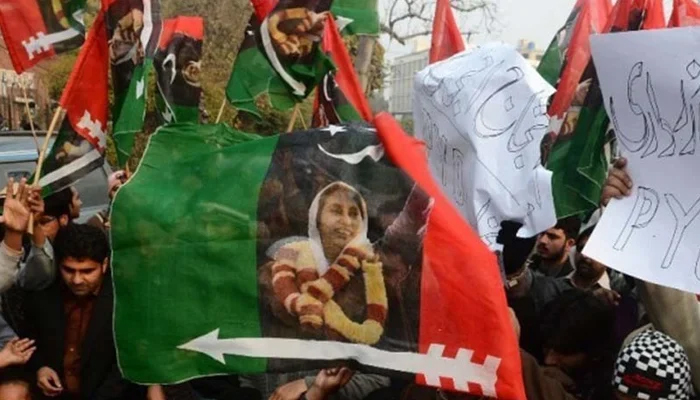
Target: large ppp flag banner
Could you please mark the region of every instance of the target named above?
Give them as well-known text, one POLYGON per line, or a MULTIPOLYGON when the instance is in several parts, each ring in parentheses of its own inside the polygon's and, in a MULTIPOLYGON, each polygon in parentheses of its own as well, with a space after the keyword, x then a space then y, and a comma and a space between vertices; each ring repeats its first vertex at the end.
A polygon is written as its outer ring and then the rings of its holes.
POLYGON ((524 399, 517 340, 508 316, 506 301, 495 256, 485 247, 432 181, 421 143, 405 135, 389 115, 375 119, 375 129, 367 125, 345 125, 262 138, 237 132, 223 125, 172 124, 162 127, 152 136, 142 162, 132 179, 118 191, 112 211, 113 271, 116 298, 115 331, 120 366, 127 379, 143 383, 170 383, 212 374, 286 372, 347 359, 382 371, 417 377, 419 383, 506 399, 524 399))
POLYGON ((15 71, 19 74, 40 62, 57 54, 77 48, 83 43, 85 29, 83 19, 85 7, 85 0, 3 0, 0 4, 0 27, 15 71))

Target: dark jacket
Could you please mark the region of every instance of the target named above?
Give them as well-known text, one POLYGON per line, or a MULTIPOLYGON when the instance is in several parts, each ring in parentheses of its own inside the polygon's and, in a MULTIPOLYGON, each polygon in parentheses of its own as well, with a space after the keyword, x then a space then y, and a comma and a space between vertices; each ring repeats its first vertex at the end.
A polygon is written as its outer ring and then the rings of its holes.
MULTIPOLYGON (((141 390, 123 379, 117 365, 112 326, 113 300, 113 291, 111 277, 109 271, 95 302, 85 338, 82 344, 81 361, 81 399, 100 400, 137 399, 141 390)), ((65 330, 65 318, 63 300, 63 281, 58 277, 51 286, 41 291, 29 293, 27 300, 27 318, 30 331, 30 337, 36 340, 37 349, 29 363, 29 369, 34 373, 44 366, 50 367, 63 379, 63 365, 65 330)))

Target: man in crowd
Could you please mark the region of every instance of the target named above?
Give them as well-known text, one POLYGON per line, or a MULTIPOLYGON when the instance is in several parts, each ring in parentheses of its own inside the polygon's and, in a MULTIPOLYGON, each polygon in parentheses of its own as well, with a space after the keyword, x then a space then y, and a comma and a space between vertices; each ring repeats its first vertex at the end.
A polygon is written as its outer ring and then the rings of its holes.
POLYGON ((61 276, 47 289, 29 294, 27 301, 27 318, 37 345, 37 349, 30 361, 31 370, 36 372, 37 385, 43 395, 63 399, 134 399, 144 395, 137 388, 123 379, 117 367, 112 328, 113 292, 108 266, 109 245, 105 236, 99 229, 86 225, 70 225, 63 228, 55 240, 56 258, 61 276))
POLYGON ((82 203, 79 192, 75 186, 71 186, 68 190, 71 194, 70 209, 70 219, 73 220, 79 218, 81 213, 82 203))
POLYGON ((506 277, 506 291, 509 305, 513 310, 521 325, 520 346, 540 360, 542 356, 542 338, 539 328, 541 314, 545 306, 572 288, 563 281, 534 272, 529 268, 527 259, 536 243, 537 238, 518 238, 516 234, 522 224, 509 221, 503 221, 496 241, 504 246, 501 257, 506 277))
POLYGON ((547 276, 558 278, 562 278, 568 276, 573 270, 569 257, 571 249, 574 247, 581 225, 579 218, 574 216, 565 218, 558 221, 555 227, 547 230, 538 236, 536 250, 536 254, 532 259, 531 268, 536 271, 547 276))
POLYGON ((574 258, 575 262, 575 267, 574 271, 564 278, 571 286, 582 290, 593 291, 599 289, 611 290, 610 281, 607 271, 607 266, 584 255, 583 251, 595 227, 596 226, 592 226, 583 231, 577 238, 576 246, 576 250, 574 258))

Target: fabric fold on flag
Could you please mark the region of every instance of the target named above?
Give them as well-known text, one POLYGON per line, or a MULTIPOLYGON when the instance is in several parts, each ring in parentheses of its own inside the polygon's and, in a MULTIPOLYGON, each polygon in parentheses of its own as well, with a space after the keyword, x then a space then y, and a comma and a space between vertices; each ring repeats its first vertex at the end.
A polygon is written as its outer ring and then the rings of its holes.
POLYGON ((85 28, 83 18, 86 4, 85 0, 46 1, 42 0, 3 0, 0 9, 0 27, 15 71, 20 74, 40 62, 57 54, 63 53, 80 47, 84 41, 85 28))
POLYGON ((692 0, 674 0, 672 13, 668 25, 670 27, 679 27, 700 25, 700 5, 696 2, 692 0))

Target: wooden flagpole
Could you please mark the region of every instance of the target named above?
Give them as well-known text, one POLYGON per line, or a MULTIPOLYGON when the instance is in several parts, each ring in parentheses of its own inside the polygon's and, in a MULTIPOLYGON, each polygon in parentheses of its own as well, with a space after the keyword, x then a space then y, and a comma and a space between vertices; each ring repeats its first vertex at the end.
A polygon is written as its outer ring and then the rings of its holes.
POLYGON ((225 107, 227 100, 225 94, 224 97, 218 113, 215 123, 219 123, 222 117, 225 107))
POLYGON ((20 79, 20 85, 22 89, 23 93, 23 97, 25 101, 25 109, 27 116, 29 120, 31 131, 35 144, 37 150, 37 154, 40 155, 40 151, 39 142, 36 133, 33 117, 30 111, 26 88, 26 82, 22 79, 20 79))
POLYGON ((52 135, 65 110, 59 106, 55 112, 49 127, 40 152, 34 179, 33 185, 37 185, 40 179, 44 162, 50 141, 52 135))
POLYGON ((302 114, 301 116, 301 111, 299 111, 300 119, 303 129, 305 130, 309 129, 307 127, 307 124, 303 116, 302 114))
MULTIPOLYGON (((44 141, 41 149, 39 152, 39 158, 37 162, 37 167, 35 173, 33 185, 34 186, 38 185, 40 178, 46 154, 50 141, 50 139, 57 125, 61 118, 60 118, 65 110, 59 106, 55 112, 49 127, 44 141)), ((34 215, 31 213, 28 226, 27 231, 30 235, 34 233, 34 215)))
POLYGON ((290 119, 287 129, 286 133, 292 132, 293 129, 295 125, 297 117, 300 112, 300 103, 297 103, 295 106, 290 119))

